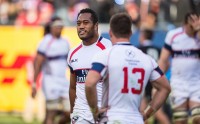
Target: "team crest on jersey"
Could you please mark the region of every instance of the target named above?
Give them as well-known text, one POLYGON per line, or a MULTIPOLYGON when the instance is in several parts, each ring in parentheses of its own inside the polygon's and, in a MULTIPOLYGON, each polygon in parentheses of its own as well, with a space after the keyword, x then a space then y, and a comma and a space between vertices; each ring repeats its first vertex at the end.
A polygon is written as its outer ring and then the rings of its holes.
POLYGON ((125 54, 129 57, 133 58, 135 55, 135 53, 133 52, 134 51, 129 49, 125 51, 125 54))
POLYGON ((75 124, 79 118, 79 116, 76 116, 72 117, 72 124, 75 124))

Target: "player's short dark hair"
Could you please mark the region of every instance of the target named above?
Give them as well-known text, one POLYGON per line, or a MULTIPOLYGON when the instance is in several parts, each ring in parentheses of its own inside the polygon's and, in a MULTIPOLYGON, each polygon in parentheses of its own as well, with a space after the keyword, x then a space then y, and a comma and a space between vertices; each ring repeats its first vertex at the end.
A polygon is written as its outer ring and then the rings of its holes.
POLYGON ((132 21, 130 16, 126 13, 121 12, 123 13, 118 13, 112 16, 110 20, 110 26, 111 30, 116 37, 119 38, 119 37, 126 38, 130 37, 130 35, 132 32, 131 27, 132 29, 131 25, 132 27, 132 21))
POLYGON ((79 15, 85 13, 90 13, 91 15, 91 19, 95 25, 98 21, 98 17, 95 11, 89 8, 86 8, 79 11, 81 12, 78 13, 77 20, 79 16, 79 15))
POLYGON ((143 29, 142 32, 145 38, 149 40, 152 40, 154 33, 152 29, 143 29))
POLYGON ((191 15, 195 15, 199 17, 200 15, 200 14, 199 14, 196 12, 190 12, 186 14, 184 18, 184 24, 188 24, 189 20, 191 16, 191 15))

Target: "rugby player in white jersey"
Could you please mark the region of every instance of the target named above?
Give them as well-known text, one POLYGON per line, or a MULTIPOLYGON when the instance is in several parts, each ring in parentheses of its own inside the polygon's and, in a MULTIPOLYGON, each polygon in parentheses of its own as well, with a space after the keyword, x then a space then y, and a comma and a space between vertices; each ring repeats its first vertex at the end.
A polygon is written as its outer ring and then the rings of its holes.
POLYGON ((165 44, 162 50, 159 62, 160 67, 165 73, 168 68, 169 64, 169 58, 172 57, 171 70, 171 76, 170 83, 172 88, 172 92, 170 96, 173 112, 173 119, 175 124, 188 124, 188 118, 190 112, 194 124, 200 124, 200 68, 200 15, 193 13, 189 13, 185 16, 184 25, 168 32, 165 39, 165 44))
MULTIPOLYGON (((85 79, 88 72, 91 67, 91 62, 92 58, 96 53, 105 49, 112 46, 112 44, 110 40, 106 39, 101 36, 99 36, 98 29, 98 18, 96 14, 92 9, 86 8, 87 9, 82 9, 79 13, 77 17, 77 32, 79 37, 82 41, 82 43, 75 48, 71 50, 70 50, 68 58, 68 64, 70 68, 71 73, 70 74, 70 90, 69 90, 71 109, 71 122, 74 124, 89 124, 94 123, 93 117, 87 102, 85 94, 85 79)), ((100 79, 97 85, 98 97, 98 106, 100 107, 101 103, 102 89, 102 82, 100 79)))
POLYGON ((165 101, 168 96, 170 92, 170 85, 155 61, 155 60, 132 45, 131 45, 129 41, 132 33, 131 29, 132 23, 131 18, 125 13, 118 13, 111 17, 110 24, 110 29, 109 34, 112 42, 114 46, 99 53, 94 56, 92 63, 92 67, 87 76, 85 86, 87 100, 94 117, 96 121, 98 115, 103 111, 104 111, 99 118, 100 123, 115 124, 113 123, 126 124, 144 124, 144 120, 148 118, 160 108, 165 101), (142 97, 145 90, 146 85, 149 80, 153 83, 152 84, 157 90, 155 94, 146 109, 142 112, 139 110, 142 97), (96 86, 99 79, 104 79, 103 87, 102 102, 102 107, 100 110, 97 106, 97 93, 96 86))
POLYGON ((61 33, 64 25, 61 19, 57 17, 53 17, 50 23, 46 25, 45 30, 45 34, 43 40, 41 41, 37 50, 37 54, 35 58, 34 67, 34 81, 32 87, 32 95, 33 99, 35 97, 37 92, 36 89, 36 82, 40 72, 42 71, 42 89, 45 96, 46 104, 46 114, 44 122, 44 124, 53 124, 55 123, 55 119, 57 115, 60 115, 60 119, 59 117, 58 122, 60 124, 65 124, 65 123, 70 121, 70 117, 69 88, 69 81, 67 81, 66 76, 67 61, 67 57, 70 47, 68 41, 61 37, 61 33))

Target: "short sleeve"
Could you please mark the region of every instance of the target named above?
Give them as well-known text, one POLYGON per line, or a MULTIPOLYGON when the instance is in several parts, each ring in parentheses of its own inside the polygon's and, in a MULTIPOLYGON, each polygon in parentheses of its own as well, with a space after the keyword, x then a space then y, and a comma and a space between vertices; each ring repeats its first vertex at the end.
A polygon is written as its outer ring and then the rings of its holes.
POLYGON ((46 41, 41 41, 38 46, 37 50, 37 54, 38 53, 45 56, 46 54, 46 46, 47 46, 45 42, 46 41))
POLYGON ((172 42, 172 38, 173 36, 171 31, 169 31, 166 36, 165 40, 164 47, 165 48, 170 51, 172 51, 171 44, 172 42))
POLYGON ((92 60, 92 65, 91 70, 95 70, 95 71, 99 72, 102 77, 106 74, 107 70, 107 65, 108 55, 109 51, 108 50, 104 50, 102 51, 101 51, 96 54, 95 55, 92 60))
POLYGON ((162 71, 159 67, 155 60, 151 58, 152 66, 153 64, 153 69, 150 76, 150 81, 152 81, 156 80, 161 77, 164 73, 162 71))
POLYGON ((71 73, 73 73, 73 68, 71 66, 70 58, 72 51, 71 49, 68 54, 67 61, 67 63, 69 67, 71 73))

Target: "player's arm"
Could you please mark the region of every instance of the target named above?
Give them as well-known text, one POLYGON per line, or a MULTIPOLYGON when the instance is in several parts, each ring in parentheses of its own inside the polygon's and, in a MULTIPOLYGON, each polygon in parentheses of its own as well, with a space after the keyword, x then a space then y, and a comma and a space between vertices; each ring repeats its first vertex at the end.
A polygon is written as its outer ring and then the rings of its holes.
POLYGON ((153 114, 163 105, 167 98, 171 90, 169 83, 165 76, 164 75, 162 76, 156 80, 152 82, 153 87, 156 88, 157 91, 155 93, 152 99, 152 100, 145 110, 144 113, 144 120, 148 119, 152 114, 153 114))
POLYGON ((87 78, 86 76, 85 87, 86 97, 89 105, 95 119, 95 115, 98 113, 97 98, 97 93, 96 86, 98 81, 100 80, 101 76, 99 72, 92 70, 91 69, 88 73, 87 78))
POLYGON ((37 78, 42 68, 43 63, 44 63, 46 58, 45 57, 44 55, 38 52, 35 58, 34 63, 34 77, 32 87, 32 97, 34 98, 36 95, 36 84, 37 78))
POLYGON ((76 75, 75 74, 71 72, 70 75, 70 86, 69 90, 70 104, 70 109, 71 107, 70 111, 72 114, 73 110, 73 109, 76 97, 76 75))
POLYGON ((163 72, 166 72, 168 69, 170 64, 169 59, 171 55, 171 51, 170 51, 164 47, 163 46, 160 57, 158 62, 159 66, 163 72))

